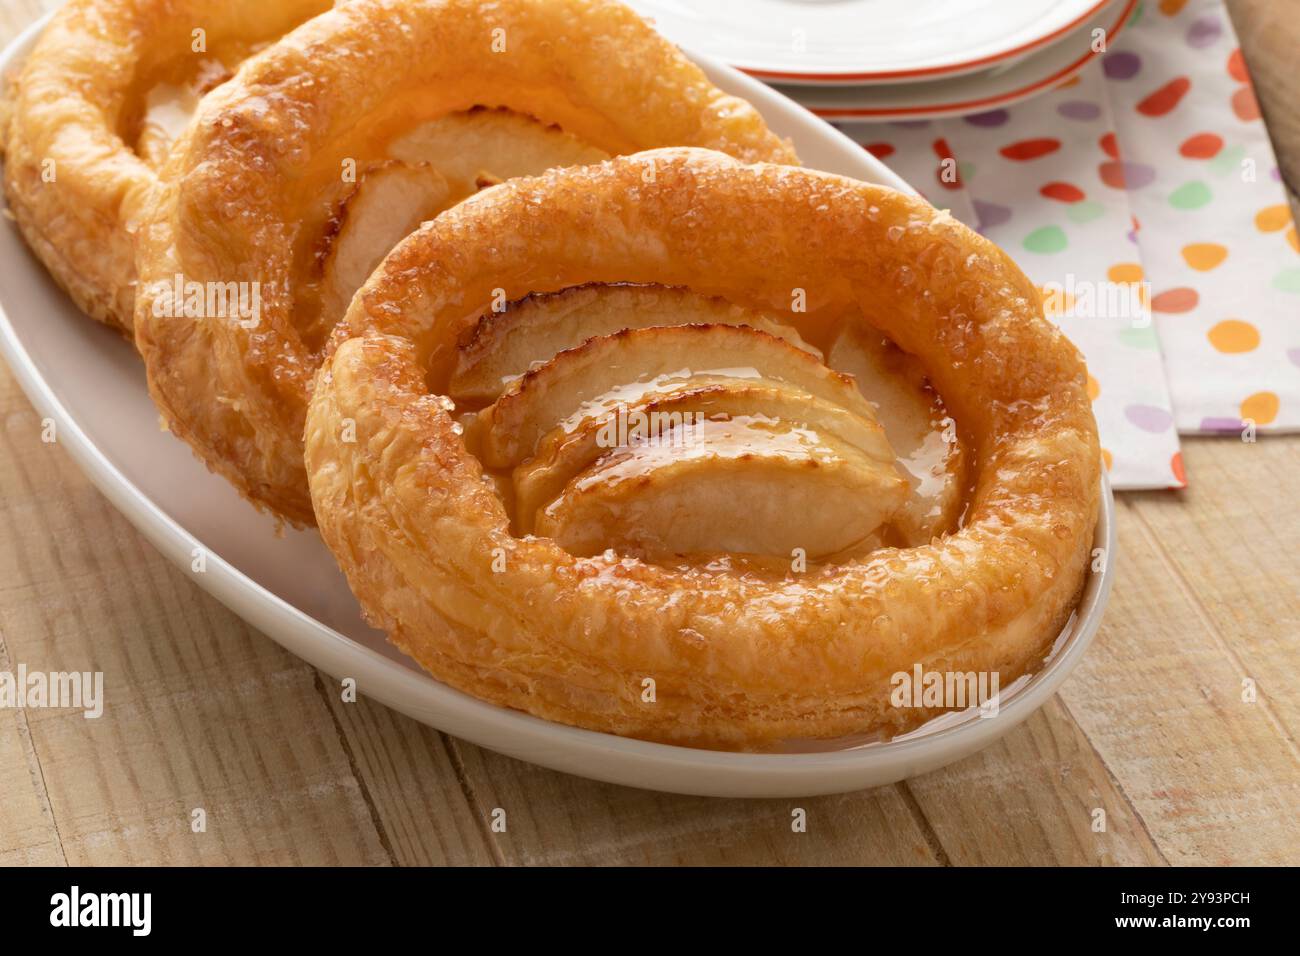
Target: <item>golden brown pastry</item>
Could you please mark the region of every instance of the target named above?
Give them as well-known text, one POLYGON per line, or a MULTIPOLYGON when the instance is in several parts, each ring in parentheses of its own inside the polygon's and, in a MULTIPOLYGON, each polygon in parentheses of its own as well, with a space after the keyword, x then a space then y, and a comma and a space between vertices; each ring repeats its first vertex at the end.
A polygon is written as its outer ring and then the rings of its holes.
POLYGON ((195 123, 172 154, 141 240, 142 293, 136 315, 136 342, 146 362, 151 392, 172 429, 253 502, 299 524, 313 521, 300 443, 308 393, 325 341, 360 282, 400 238, 444 208, 510 177, 661 145, 706 145, 748 160, 796 161, 751 106, 712 87, 702 72, 626 7, 611 0, 354 0, 308 23, 245 65, 236 79, 205 99, 195 123))
POLYGON ((316 380, 306 425, 306 463, 319 527, 371 621, 438 679, 486 700, 585 728, 697 746, 761 750, 789 739, 907 730, 935 711, 893 706, 894 675, 912 670, 997 673, 1003 687, 1040 663, 1080 597, 1099 508, 1099 448, 1080 355, 1042 315, 1037 290, 998 248, 918 198, 835 176, 688 149, 666 149, 508 183, 461 204, 400 243, 354 298, 316 380), (613 310, 630 314, 626 329, 611 320, 613 310))
POLYGON ((134 234, 142 197, 153 183, 171 142, 183 129, 204 93, 228 79, 243 59, 302 22, 330 8, 333 0, 70 0, 55 15, 12 83, 0 128, 5 160, 4 189, 8 205, 29 245, 80 308, 98 320, 130 332, 135 290, 134 234))

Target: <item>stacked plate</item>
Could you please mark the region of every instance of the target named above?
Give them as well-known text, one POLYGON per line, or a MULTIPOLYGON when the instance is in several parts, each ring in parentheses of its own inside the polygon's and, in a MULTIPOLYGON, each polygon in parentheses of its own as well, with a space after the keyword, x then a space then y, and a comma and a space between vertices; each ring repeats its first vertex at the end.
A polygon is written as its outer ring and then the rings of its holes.
POLYGON ((1139 0, 709 0, 628 0, 644 15, 654 20, 658 29, 683 47, 729 63, 776 86, 820 116, 839 122, 870 122, 912 120, 973 113, 1008 105, 1064 83, 1102 53, 1131 17, 1139 0))

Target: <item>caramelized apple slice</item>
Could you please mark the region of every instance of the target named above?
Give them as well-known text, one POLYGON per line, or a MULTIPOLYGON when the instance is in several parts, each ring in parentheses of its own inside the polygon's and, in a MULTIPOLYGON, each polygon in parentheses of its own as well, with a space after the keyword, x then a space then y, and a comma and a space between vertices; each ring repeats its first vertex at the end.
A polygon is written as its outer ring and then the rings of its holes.
POLYGON ((535 175, 554 167, 597 163, 609 158, 607 153, 585 143, 555 126, 549 126, 528 116, 505 109, 476 109, 448 114, 427 122, 405 133, 388 145, 389 157, 414 165, 423 161, 435 165, 447 179, 453 203, 476 193, 480 176, 490 181, 500 181, 518 176, 535 175))
POLYGON ((323 263, 321 290, 321 319, 326 328, 331 327, 343 316, 354 294, 393 247, 423 222, 434 217, 448 203, 449 191, 447 182, 437 170, 426 164, 413 165, 390 160, 367 171, 341 205, 323 263))
POLYGON ((203 59, 196 62, 194 73, 187 81, 180 84, 161 82, 149 89, 145 98, 143 115, 136 144, 136 152, 147 165, 159 170, 164 163, 172 145, 184 132, 195 112, 202 97, 212 89, 229 79, 232 74, 218 59, 203 59))
POLYGON ((895 517, 894 524, 904 545, 915 546, 954 529, 962 507, 964 452, 941 400, 929 386, 921 364, 878 333, 850 324, 842 331, 830 349, 827 360, 830 367, 853 375, 863 396, 869 401, 912 487, 908 501, 895 517))
POLYGON ((163 83, 148 90, 144 107, 145 112, 136 146, 136 152, 146 164, 156 169, 161 168, 173 142, 184 132, 197 107, 202 95, 186 86, 163 83))
POLYGON ((748 380, 695 376, 674 387, 645 395, 639 400, 575 422, 571 419, 556 426, 541 439, 535 456, 514 470, 514 481, 517 522, 520 533, 532 532, 535 513, 560 494, 568 482, 617 447, 654 440, 680 427, 682 436, 703 422, 745 418, 782 424, 788 428, 803 428, 839 440, 869 458, 896 471, 894 454, 878 424, 781 381, 748 380))
POLYGON ((643 395, 697 375, 753 380, 770 379, 782 380, 871 421, 875 415, 850 378, 830 370, 810 354, 768 333, 740 326, 714 325, 688 325, 627 330, 590 339, 579 347, 563 351, 511 383, 498 401, 481 412, 484 462, 494 468, 512 467, 532 455, 541 436, 558 422, 574 415, 588 416, 635 401, 643 395))
POLYGON ((830 436, 782 422, 743 418, 705 422, 618 449, 569 482, 562 494, 536 516, 536 533, 553 538, 566 550, 583 557, 611 548, 648 556, 716 552, 792 557, 799 548, 809 560, 842 552, 874 533, 907 497, 907 483, 889 466, 830 436))
POLYGON ((450 383, 450 394, 458 401, 485 403, 495 400, 510 381, 525 373, 535 362, 547 360, 560 351, 576 347, 588 339, 628 329, 695 324, 745 325, 776 335, 820 358, 822 353, 802 341, 795 329, 774 319, 721 299, 678 287, 631 285, 595 285, 571 288, 555 294, 530 296, 500 313, 487 313, 478 325, 474 337, 460 352, 458 365, 450 383))

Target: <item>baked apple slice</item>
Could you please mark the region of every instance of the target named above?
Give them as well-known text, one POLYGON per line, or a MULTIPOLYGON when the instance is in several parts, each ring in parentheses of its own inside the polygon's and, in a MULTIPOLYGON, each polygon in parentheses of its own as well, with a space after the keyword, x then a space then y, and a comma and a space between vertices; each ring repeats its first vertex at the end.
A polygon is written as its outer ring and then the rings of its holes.
POLYGON ((322 262, 321 301, 321 319, 325 328, 330 328, 344 315, 354 294, 393 247, 423 222, 432 218, 447 205, 450 193, 446 179, 430 165, 388 161, 367 170, 340 205, 322 262))
POLYGON ((145 163, 155 169, 161 169, 173 144, 185 131, 205 94, 231 77, 233 73, 219 59, 199 59, 194 65, 194 74, 180 83, 161 82, 149 89, 145 97, 144 112, 136 145, 136 152, 145 163))
POLYGON ((748 380, 773 379, 785 382, 869 420, 875 418, 871 407, 858 391, 851 378, 827 368, 812 355, 775 336, 746 327, 713 324, 633 329, 590 339, 581 346, 560 352, 510 384, 499 400, 481 412, 484 463, 491 468, 513 467, 533 454, 542 435, 570 416, 591 416, 639 400, 642 396, 698 375, 748 380))
POLYGON ((480 181, 497 182, 519 176, 535 175, 554 167, 591 164, 608 159, 609 155, 554 126, 545 124, 529 116, 507 109, 476 108, 447 114, 422 124, 394 139, 387 147, 389 157, 412 164, 432 162, 448 180, 453 203, 478 192, 480 181))
POLYGON ((549 537, 575 556, 590 556, 610 549, 648 557, 715 552, 793 557, 801 550, 811 560, 846 551, 875 533, 907 497, 907 484, 894 468, 833 437, 781 421, 739 418, 704 422, 682 434, 679 429, 617 449, 571 480, 556 499, 538 512, 535 523, 536 534, 549 537))
POLYGON ((488 313, 481 319, 470 342, 460 350, 457 367, 450 382, 451 397, 462 402, 487 403, 495 400, 512 380, 527 372, 532 365, 592 338, 628 329, 695 324, 745 325, 780 337, 820 358, 822 353, 802 340, 794 327, 726 300, 678 287, 635 285, 590 285, 570 288, 558 293, 530 296, 498 313, 488 313))
POLYGON ((878 424, 784 382, 772 380, 749 380, 695 376, 672 388, 648 394, 638 401, 592 416, 560 423, 540 440, 535 456, 514 470, 515 505, 519 532, 531 533, 537 511, 559 496, 569 481, 615 449, 635 443, 651 441, 678 428, 677 436, 688 436, 703 422, 744 419, 781 423, 788 428, 802 428, 839 440, 876 462, 894 469, 895 456, 878 424))
POLYGON ((895 517, 894 524, 904 546, 915 546, 955 529, 962 508, 965 467, 963 446, 939 396, 934 392, 919 361, 876 332, 850 322, 836 338, 826 358, 830 367, 853 375, 860 392, 873 407, 878 420, 907 475, 911 491, 909 499, 895 517))

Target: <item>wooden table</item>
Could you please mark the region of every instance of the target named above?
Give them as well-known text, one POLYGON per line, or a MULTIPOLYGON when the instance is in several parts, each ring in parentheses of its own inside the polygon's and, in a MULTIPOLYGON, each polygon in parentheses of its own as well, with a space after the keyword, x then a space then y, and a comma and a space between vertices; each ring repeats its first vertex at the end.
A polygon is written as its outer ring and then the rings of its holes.
MULTIPOLYGON (((808 800, 740 801, 669 796, 593 783, 500 756, 439 733, 371 702, 341 703, 334 682, 243 623, 163 559, 97 492, 58 445, 41 443, 39 417, 0 365, 0 670, 101 669, 113 695, 101 720, 59 710, 0 710, 0 864, 518 864, 523 863, 1228 864, 1300 861, 1300 438, 1261 436, 1258 442, 1190 439, 1184 445, 1189 491, 1121 495, 1118 505, 1120 552, 1114 597, 1094 646, 1056 699, 994 746, 945 770, 874 791, 808 800), (792 833, 791 810, 807 810, 807 833, 792 833), (1242 681, 1257 681, 1258 700, 1242 702, 1242 681), (194 809, 206 811, 206 833, 190 829, 194 809), (490 828, 497 808, 505 810, 506 833, 490 828), (1097 808, 1106 811, 1105 833, 1092 830, 1097 808)), ((1300 114, 1294 59, 1300 47, 1300 1, 1238 0, 1230 4, 1289 183, 1300 186, 1300 114)), ((4 42, 54 0, 2 0, 0 38, 4 42)))

